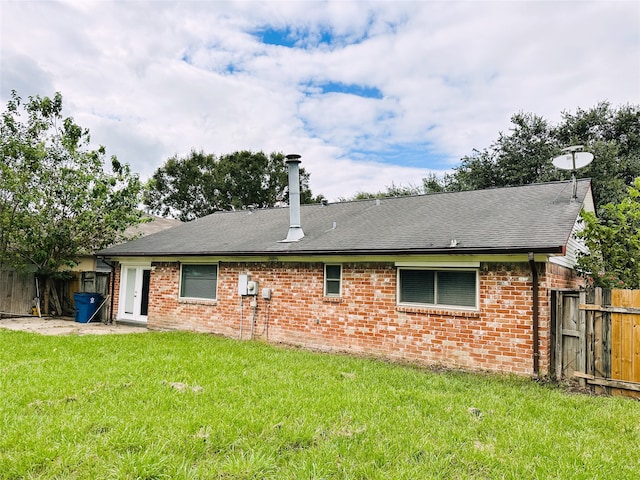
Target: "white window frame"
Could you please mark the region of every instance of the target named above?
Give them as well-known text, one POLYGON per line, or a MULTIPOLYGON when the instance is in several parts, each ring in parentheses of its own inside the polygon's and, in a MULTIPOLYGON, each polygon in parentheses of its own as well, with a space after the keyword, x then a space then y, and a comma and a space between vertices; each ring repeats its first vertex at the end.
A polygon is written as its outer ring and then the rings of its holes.
POLYGON ((179 300, 196 300, 213 302, 217 301, 217 294, 219 282, 219 274, 220 270, 218 262, 181 262, 180 267, 180 275, 178 289, 178 296, 179 300), (182 296, 183 272, 183 267, 188 266, 216 266, 216 276, 214 294, 214 298, 199 297, 187 296, 182 296))
POLYGON ((417 307, 440 308, 456 310, 475 311, 479 311, 479 293, 480 289, 479 280, 479 269, 475 268, 443 268, 403 266, 404 267, 397 267, 397 290, 396 294, 397 304, 406 307, 417 307), (475 272, 475 305, 473 306, 443 304, 438 302, 438 285, 437 272, 475 272), (414 270, 434 271, 434 303, 401 302, 401 270, 414 270))
POLYGON ((324 280, 323 284, 324 294, 325 297, 332 297, 334 298, 341 297, 342 293, 342 270, 343 272, 342 264, 336 264, 330 263, 324 265, 324 280), (329 293, 327 290, 328 281, 336 282, 336 279, 329 279, 327 275, 327 267, 339 267, 339 276, 337 280, 338 284, 338 293, 329 293))

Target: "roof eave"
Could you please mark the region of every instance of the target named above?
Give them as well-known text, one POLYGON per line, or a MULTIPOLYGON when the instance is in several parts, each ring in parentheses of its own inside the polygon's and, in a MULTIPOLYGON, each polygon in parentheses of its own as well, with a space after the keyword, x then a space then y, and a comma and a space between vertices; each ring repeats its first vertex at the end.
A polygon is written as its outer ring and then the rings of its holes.
POLYGON ((362 256, 385 255, 478 255, 486 254, 501 255, 532 253, 537 254, 565 254, 565 245, 557 246, 527 247, 522 246, 514 247, 472 248, 433 248, 429 249, 419 248, 395 249, 371 249, 319 250, 267 250, 245 251, 213 251, 191 252, 135 252, 97 253, 98 257, 112 258, 117 257, 184 257, 207 256, 239 257, 274 256, 280 257, 297 256, 323 256, 330 255, 335 256, 339 255, 362 256))

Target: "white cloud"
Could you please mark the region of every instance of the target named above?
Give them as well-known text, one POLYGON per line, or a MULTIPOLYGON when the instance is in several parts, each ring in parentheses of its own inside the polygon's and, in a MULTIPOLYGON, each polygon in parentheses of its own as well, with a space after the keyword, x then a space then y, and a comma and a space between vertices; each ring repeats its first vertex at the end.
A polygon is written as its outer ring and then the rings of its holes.
POLYGON ((430 172, 450 168, 474 148, 484 148, 509 126, 509 116, 520 111, 535 113, 557 122, 562 111, 593 106, 603 99, 615 105, 640 102, 640 4, 634 1, 546 2, 533 1, 373 2, 171 2, 78 2, 1 2, 1 101, 5 103, 11 88, 23 95, 63 93, 66 111, 92 132, 92 137, 146 178, 171 155, 188 153, 192 149, 221 154, 244 149, 301 153, 314 191, 330 198, 348 197, 359 191, 383 190, 392 183, 417 184, 430 172), (315 91, 309 86, 330 82, 367 86, 381 91, 382 99, 315 91), (306 49, 262 44, 254 33, 269 28, 290 31, 306 49), (416 157, 423 148, 425 161, 417 165, 416 157), (317 45, 330 32, 332 43, 317 45), (407 147, 407 161, 396 160, 407 147), (395 152, 395 157, 385 157, 375 152, 395 152))

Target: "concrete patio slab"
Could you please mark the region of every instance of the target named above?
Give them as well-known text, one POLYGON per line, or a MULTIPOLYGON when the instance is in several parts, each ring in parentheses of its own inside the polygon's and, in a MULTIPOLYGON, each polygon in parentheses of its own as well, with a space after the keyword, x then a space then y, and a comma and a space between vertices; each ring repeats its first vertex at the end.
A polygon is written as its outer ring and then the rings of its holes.
POLYGON ((125 324, 112 324, 106 325, 100 322, 84 323, 75 322, 73 318, 61 317, 52 318, 31 316, 31 317, 0 318, 0 328, 37 333, 44 335, 93 335, 110 334, 143 333, 149 330, 144 326, 137 326, 125 324))

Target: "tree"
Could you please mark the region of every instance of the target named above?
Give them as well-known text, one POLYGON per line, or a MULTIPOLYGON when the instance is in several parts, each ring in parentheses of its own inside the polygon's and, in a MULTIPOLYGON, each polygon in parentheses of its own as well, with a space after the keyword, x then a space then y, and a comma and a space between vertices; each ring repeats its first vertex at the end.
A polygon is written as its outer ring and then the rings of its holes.
POLYGON ((598 208, 608 203, 617 203, 625 196, 627 188, 640 173, 640 105, 625 105, 615 109, 606 102, 602 102, 588 110, 578 109, 575 113, 563 112, 561 123, 553 126, 541 117, 530 113, 519 113, 510 118, 513 126, 508 134, 499 133, 498 140, 485 150, 474 150, 472 155, 464 157, 454 173, 444 177, 445 189, 451 191, 478 189, 534 183, 566 179, 570 176, 570 172, 557 170, 550 160, 562 152, 561 148, 573 145, 583 145, 585 150, 594 154, 594 162, 576 172, 579 178, 592 178, 594 197, 598 208))
POLYGON ((487 149, 481 151, 474 149, 471 155, 463 157, 460 165, 454 169, 454 173, 445 177, 445 190, 450 191, 473 190, 491 188, 499 185, 500 181, 496 165, 495 152, 487 149))
MULTIPOLYGON (((240 151, 217 158, 214 154, 192 151, 189 155, 183 158, 176 156, 170 158, 153 175, 146 185, 144 202, 150 212, 158 215, 175 217, 183 221, 189 221, 219 211, 235 210, 250 207, 261 208, 272 207, 287 198, 288 176, 284 155, 280 153, 272 153, 268 156, 261 152, 240 151)), ((321 198, 314 199, 309 188, 309 174, 301 167, 300 172, 301 203, 311 203, 321 198)))
POLYGON ((427 177, 422 179, 423 183, 422 189, 422 193, 428 194, 429 193, 440 193, 446 191, 446 179, 438 177, 436 173, 430 172, 427 177))
POLYGON ((145 187, 144 202, 150 213, 178 218, 183 221, 189 221, 209 214, 219 210, 218 205, 219 186, 213 175, 215 170, 216 158, 212 155, 206 155, 202 152, 192 151, 190 155, 183 159, 176 156, 167 160, 163 166, 157 169, 145 187))
POLYGON ((386 191, 379 191, 375 193, 360 191, 351 197, 341 197, 337 200, 341 202, 374 199, 381 199, 385 198, 418 195, 423 194, 428 187, 427 181, 425 178, 423 186, 415 186, 410 184, 406 186, 401 184, 396 185, 393 181, 390 185, 386 186, 386 191))
MULTIPOLYGON (((559 150, 557 141, 553 135, 554 131, 548 122, 541 117, 530 113, 518 113, 511 117, 512 127, 509 133, 500 132, 498 138, 490 147, 483 150, 474 149, 471 154, 462 158, 459 166, 455 168, 453 174, 448 174, 441 178, 432 173, 423 179, 423 187, 411 193, 434 193, 448 191, 474 190, 527 184, 560 179, 564 174, 553 167, 552 159, 559 150)), ((393 189, 389 187, 389 192, 392 193, 393 189)))
POLYGON ((600 219, 590 212, 583 212, 584 229, 576 235, 584 241, 590 252, 580 254, 578 260, 578 271, 584 275, 592 278, 595 286, 611 288, 625 288, 636 289, 640 288, 640 176, 628 190, 628 195, 617 204, 609 203, 603 206, 600 219))
POLYGON ((563 121, 557 128, 554 134, 559 144, 564 146, 578 144, 584 145, 587 150, 594 154, 594 161, 588 166, 578 172, 579 177, 592 177, 595 201, 598 206, 610 203, 618 203, 627 195, 627 189, 640 174, 640 105, 624 105, 615 109, 605 101, 588 110, 578 109, 575 114, 563 111, 563 121))
POLYGON ((474 150, 472 155, 464 157, 452 176, 447 179, 447 189, 456 191, 520 185, 547 181, 557 179, 558 174, 551 161, 557 148, 557 142, 553 137, 553 132, 548 122, 541 117, 530 113, 517 113, 510 118, 513 126, 509 134, 500 132, 498 139, 487 149, 480 151, 474 150))
POLYGON ((139 222, 142 214, 137 207, 140 200, 141 185, 137 177, 131 173, 128 166, 111 157, 111 173, 104 170, 106 153, 103 146, 91 150, 89 131, 76 124, 72 118, 62 116, 62 94, 56 93, 53 98, 36 96, 24 102, 14 90, 1 117, 0 129, 0 266, 5 265, 18 269, 34 268, 37 275, 50 279, 57 276, 75 263, 79 256, 89 254, 123 239, 123 230, 139 222))

